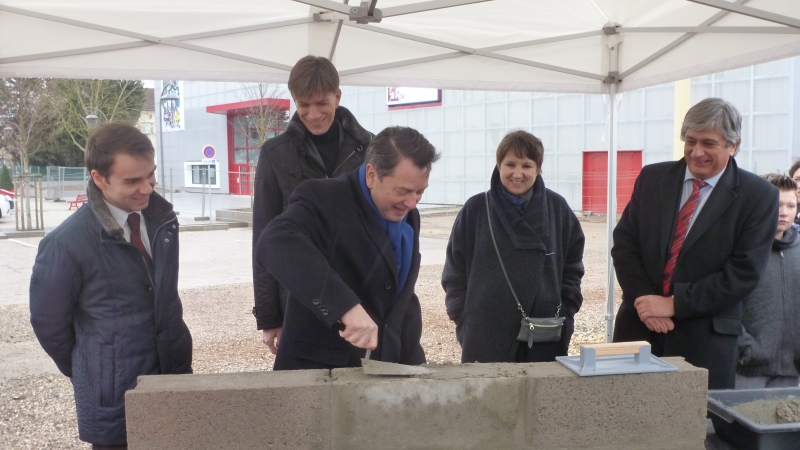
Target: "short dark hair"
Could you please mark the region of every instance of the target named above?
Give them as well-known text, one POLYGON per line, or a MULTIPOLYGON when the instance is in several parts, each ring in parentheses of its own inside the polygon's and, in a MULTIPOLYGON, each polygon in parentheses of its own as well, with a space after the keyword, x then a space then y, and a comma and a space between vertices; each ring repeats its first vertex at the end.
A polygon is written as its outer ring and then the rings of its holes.
POLYGON ((800 159, 794 159, 793 163, 789 169, 788 176, 793 179, 794 175, 800 168, 800 159))
POLYGON ((542 141, 530 133, 523 130, 519 130, 510 132, 504 136, 497 148, 496 155, 497 165, 499 166, 508 153, 513 151, 516 156, 520 158, 527 158, 533 160, 537 165, 538 173, 541 175, 544 151, 542 141))
POLYGON ((367 149, 364 162, 371 164, 375 169, 379 179, 392 174, 394 169, 400 161, 402 157, 410 159, 416 167, 430 171, 432 164, 438 160, 440 155, 429 141, 423 135, 413 128, 395 126, 384 129, 372 140, 367 149))
MULTIPOLYGON (((720 98, 706 98, 690 108, 686 114, 682 126, 680 136, 684 141, 686 132, 690 129, 698 131, 714 130, 719 132, 725 139, 729 146, 739 144, 741 140, 741 136, 742 116, 733 104, 720 98)), ((739 146, 737 146, 734 155, 735 157, 739 150, 739 146)))
POLYGON ((294 66, 289 74, 288 88, 292 96, 296 99, 318 94, 338 93, 339 87, 339 76, 335 67, 327 58, 314 56, 309 55, 300 59, 294 66))
POLYGON ((103 176, 108 177, 116 155, 120 153, 125 153, 137 158, 153 158, 155 153, 154 148, 149 138, 134 126, 123 123, 109 123, 100 126, 91 133, 87 141, 85 156, 85 166, 90 171, 95 170, 103 176))
POLYGON ((797 183, 789 176, 782 174, 772 173, 768 173, 761 176, 773 185, 780 191, 790 191, 797 192, 797 183))

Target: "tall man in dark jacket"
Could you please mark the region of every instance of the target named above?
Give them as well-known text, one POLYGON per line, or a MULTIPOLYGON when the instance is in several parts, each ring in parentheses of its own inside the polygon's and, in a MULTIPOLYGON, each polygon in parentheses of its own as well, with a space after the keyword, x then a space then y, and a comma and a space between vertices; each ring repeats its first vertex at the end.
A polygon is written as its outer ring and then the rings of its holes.
POLYGON ((255 181, 255 192, 253 218, 253 268, 255 303, 253 310, 257 323, 257 329, 262 330, 262 339, 272 353, 276 355, 286 305, 287 291, 277 283, 273 276, 256 263, 256 244, 264 228, 277 216, 286 209, 291 194, 300 183, 308 179, 331 178, 344 174, 361 165, 364 160, 364 152, 373 135, 360 126, 353 115, 345 108, 338 105, 341 97, 338 73, 330 61, 322 57, 306 56, 298 61, 291 71, 288 86, 297 109, 288 126, 285 133, 264 143, 259 157, 255 181))
POLYGON ((258 243, 257 259, 290 293, 274 370, 350 367, 359 366, 366 349, 373 349, 372 358, 390 362, 421 365, 426 360, 420 342, 422 323, 420 304, 414 290, 420 264, 419 241, 419 215, 416 206, 427 186, 431 165, 438 157, 434 148, 419 132, 410 128, 391 127, 378 134, 368 148, 365 165, 341 178, 308 181, 297 188, 291 198, 288 209, 267 227, 258 243))
POLYGON ((125 391, 134 388, 138 375, 191 373, 192 339, 182 317, 182 305, 177 291, 178 269, 178 223, 171 204, 153 190, 155 183, 154 150, 149 138, 130 125, 116 123, 102 126, 89 136, 84 161, 92 176, 87 186, 88 202, 41 241, 31 278, 30 297, 31 323, 38 340, 63 374, 71 379, 74 388, 80 440, 92 443, 94 449, 127 448, 124 402, 125 391))
POLYGON ((734 159, 740 142, 741 116, 734 106, 722 99, 710 98, 695 105, 686 113, 681 132, 685 145, 684 158, 678 161, 653 164, 643 168, 635 184, 632 197, 613 233, 614 243, 611 253, 623 296, 614 332, 614 341, 648 340, 656 356, 682 356, 691 364, 708 369, 710 389, 733 389, 738 356, 737 339, 742 327, 742 300, 755 289, 765 266, 775 233, 778 210, 778 196, 775 187, 760 177, 739 169, 734 159))

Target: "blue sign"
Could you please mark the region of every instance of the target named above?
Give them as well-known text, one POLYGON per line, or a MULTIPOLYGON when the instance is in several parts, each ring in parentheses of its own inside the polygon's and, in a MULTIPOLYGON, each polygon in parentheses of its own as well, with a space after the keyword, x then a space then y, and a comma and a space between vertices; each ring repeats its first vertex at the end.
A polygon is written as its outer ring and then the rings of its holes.
POLYGON ((212 159, 216 156, 216 152, 213 146, 208 145, 203 148, 203 154, 206 159, 212 159))

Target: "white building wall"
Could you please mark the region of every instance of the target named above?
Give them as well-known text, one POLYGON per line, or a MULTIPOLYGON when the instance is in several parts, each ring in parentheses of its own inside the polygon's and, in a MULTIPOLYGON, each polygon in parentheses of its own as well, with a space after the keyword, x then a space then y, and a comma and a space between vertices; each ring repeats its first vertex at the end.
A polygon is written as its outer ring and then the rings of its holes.
MULTIPOLYGON (((350 109, 366 129, 376 133, 387 126, 398 125, 418 128, 442 153, 442 158, 433 168, 428 189, 422 199, 422 203, 462 204, 471 196, 487 189, 494 165, 496 147, 507 132, 518 129, 529 131, 541 139, 545 148, 543 177, 547 186, 564 196, 572 208, 578 210, 582 209, 582 154, 588 150, 608 150, 608 96, 598 95, 443 90, 442 106, 390 111, 385 103, 386 87, 343 87, 342 105, 350 109)), ((743 115, 743 140, 737 161, 742 168, 758 173, 786 171, 793 158, 800 156, 800 120, 793 112, 799 101, 800 62, 797 57, 737 70, 692 79, 692 104, 711 96, 719 96, 734 103, 743 115)), ((618 100, 618 150, 643 150, 642 165, 673 159, 674 85, 667 84, 620 94, 618 100)))
MULTIPOLYGON (((608 150, 609 130, 607 96, 597 95, 443 90, 442 106, 390 111, 385 103, 386 87, 342 87, 342 105, 351 110, 365 128, 376 133, 388 126, 399 125, 418 128, 443 155, 433 168, 428 189, 422 199, 423 203, 462 204, 471 196, 487 189, 495 161, 495 149, 506 132, 518 129, 529 131, 541 139, 545 148, 543 176, 547 186, 564 196, 573 209, 582 210, 582 157, 584 150, 608 150)), ((800 156, 800 118, 795 112, 795 105, 800 105, 800 59, 794 58, 692 79, 692 104, 712 95, 732 101, 744 115, 743 139, 737 162, 745 169, 758 173, 785 172, 793 159, 800 156)), ((226 116, 204 112, 208 106, 249 100, 241 83, 184 82, 186 131, 164 133, 167 177, 172 167, 175 187, 182 187, 184 161, 200 161, 203 145, 214 145, 218 152, 220 187, 213 192, 228 192, 228 157, 226 116)), ((673 84, 667 84, 621 94, 618 98, 618 150, 643 150, 642 165, 673 159, 673 84)), ((156 91, 160 93, 160 84, 156 82, 156 91)))

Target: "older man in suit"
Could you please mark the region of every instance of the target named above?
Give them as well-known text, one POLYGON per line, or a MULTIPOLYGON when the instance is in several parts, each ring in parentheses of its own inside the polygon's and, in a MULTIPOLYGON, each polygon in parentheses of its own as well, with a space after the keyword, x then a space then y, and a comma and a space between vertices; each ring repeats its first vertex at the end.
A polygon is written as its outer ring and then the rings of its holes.
POLYGON ((372 358, 390 362, 421 365, 426 360, 420 341, 422 329, 421 308, 414 290, 420 264, 419 241, 419 213, 415 207, 427 185, 431 166, 438 156, 433 146, 415 129, 391 126, 374 137, 367 150, 364 165, 342 177, 307 181, 299 186, 291 196, 287 210, 268 225, 259 240, 256 260, 290 291, 274 370, 287 370, 360 366, 366 349, 372 350, 372 358))
POLYGON ((684 159, 645 166, 637 179, 632 197, 614 231, 614 244, 611 253, 623 296, 614 332, 614 341, 648 340, 654 354, 660 356, 683 356, 689 363, 708 369, 710 389, 729 389, 734 387, 738 336, 741 332, 742 299, 754 290, 765 267, 777 224, 778 196, 775 188, 760 177, 738 168, 734 157, 740 144, 741 115, 729 102, 716 98, 709 98, 692 107, 685 116, 680 136, 685 143, 684 159))

